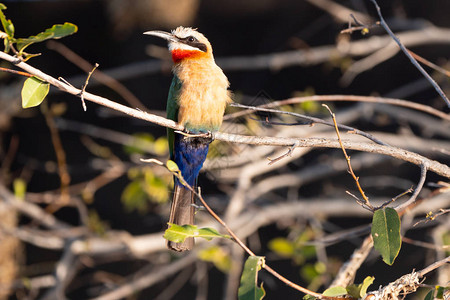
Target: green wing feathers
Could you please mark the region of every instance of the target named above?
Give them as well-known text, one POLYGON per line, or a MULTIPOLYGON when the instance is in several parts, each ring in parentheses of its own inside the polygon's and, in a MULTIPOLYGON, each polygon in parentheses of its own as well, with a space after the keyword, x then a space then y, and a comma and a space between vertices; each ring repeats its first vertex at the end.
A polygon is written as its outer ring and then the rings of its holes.
MULTIPOLYGON (((178 98, 180 93, 181 87, 181 82, 176 75, 175 77, 174 75, 171 85, 168 96, 166 111, 167 111, 167 118, 172 120, 178 123, 178 112, 179 108, 178 103, 178 98)), ((167 128, 167 135, 169 147, 170 159, 174 160, 173 159, 174 143, 174 130, 170 128, 167 128)))

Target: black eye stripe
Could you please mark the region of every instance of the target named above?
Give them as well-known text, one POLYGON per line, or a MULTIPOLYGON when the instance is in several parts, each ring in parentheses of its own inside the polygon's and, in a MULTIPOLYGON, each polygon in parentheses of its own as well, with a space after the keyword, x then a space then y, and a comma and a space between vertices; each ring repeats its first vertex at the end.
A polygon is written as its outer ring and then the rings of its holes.
POLYGON ((204 52, 207 52, 207 46, 204 44, 198 41, 195 37, 191 36, 189 36, 185 38, 179 38, 179 40, 183 43, 196 48, 204 52))

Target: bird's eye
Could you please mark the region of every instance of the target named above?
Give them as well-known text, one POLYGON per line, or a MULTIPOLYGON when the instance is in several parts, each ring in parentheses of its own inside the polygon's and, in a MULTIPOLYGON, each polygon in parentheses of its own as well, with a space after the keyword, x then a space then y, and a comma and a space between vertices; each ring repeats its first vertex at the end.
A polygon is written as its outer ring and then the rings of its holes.
POLYGON ((192 36, 188 36, 190 37, 187 37, 187 41, 190 42, 195 42, 198 40, 194 37, 192 36))

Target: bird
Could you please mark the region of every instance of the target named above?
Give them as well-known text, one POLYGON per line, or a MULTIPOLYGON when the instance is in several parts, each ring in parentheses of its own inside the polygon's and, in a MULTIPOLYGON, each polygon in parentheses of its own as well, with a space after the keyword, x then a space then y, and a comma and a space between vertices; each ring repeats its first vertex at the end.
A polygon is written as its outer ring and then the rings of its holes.
MULTIPOLYGON (((174 64, 172 69, 173 77, 168 95, 167 106, 167 118, 175 121, 183 126, 188 134, 180 134, 169 128, 167 132, 169 147, 170 157, 177 165, 183 178, 189 186, 195 188, 197 184, 197 179, 207 155, 212 138, 205 138, 206 134, 218 131, 222 123, 225 110, 228 103, 232 102, 228 79, 222 70, 215 62, 212 47, 207 38, 196 29, 180 26, 170 32, 155 30, 143 33, 165 39, 174 64)), ((169 224, 184 225, 193 225, 195 210, 195 194, 174 175, 174 194, 170 212, 169 224)), ((195 238, 187 237, 184 242, 178 243, 167 240, 166 245, 168 249, 180 252, 193 249, 195 238)))

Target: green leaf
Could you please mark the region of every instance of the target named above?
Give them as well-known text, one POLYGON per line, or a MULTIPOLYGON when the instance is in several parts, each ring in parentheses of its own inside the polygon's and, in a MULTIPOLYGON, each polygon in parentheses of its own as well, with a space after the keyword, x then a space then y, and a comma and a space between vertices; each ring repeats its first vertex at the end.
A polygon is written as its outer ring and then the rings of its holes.
POLYGON ((180 172, 180 171, 176 163, 172 160, 168 160, 166 164, 167 167, 170 172, 180 172))
POLYGON ((151 201, 157 203, 166 203, 169 199, 169 191, 170 177, 169 181, 165 180, 163 176, 159 176, 154 174, 152 168, 143 168, 143 174, 144 176, 142 184, 146 193, 151 201))
POLYGON ((159 137, 154 143, 154 149, 155 154, 160 156, 167 155, 167 154, 169 150, 168 141, 166 137, 159 137))
POLYGON ((217 246, 213 246, 202 250, 198 253, 198 257, 202 260, 204 261, 211 262, 215 265, 215 267, 224 273, 228 273, 231 267, 231 259, 229 253, 222 248, 222 247, 217 246))
POLYGON ((389 265, 392 265, 400 250, 401 246, 400 219, 397 213, 394 209, 388 207, 386 208, 375 211, 373 218, 372 225, 371 233, 373 238, 374 244, 374 248, 379 251, 382 257, 384 262, 389 265))
POLYGON ((323 263, 319 262, 315 262, 317 263, 308 263, 304 264, 300 270, 300 274, 303 278, 309 282, 311 282, 317 278, 317 277, 326 272, 326 267, 323 263))
POLYGON ((424 300, 433 300, 434 298, 434 290, 430 290, 425 297, 424 300))
POLYGON ((269 249, 274 252, 283 257, 291 258, 294 254, 295 248, 294 243, 290 241, 285 238, 279 237, 278 237, 269 241, 268 246, 269 249))
POLYGON ((147 211, 148 205, 147 199, 147 195, 143 188, 139 178, 138 178, 127 185, 123 191, 121 196, 121 200, 123 203, 127 212, 132 212, 130 211, 137 210, 143 213, 147 211))
POLYGON ((364 279, 363 283, 359 284, 353 284, 346 287, 348 293, 351 297, 359 299, 360 298, 364 298, 367 292, 367 288, 372 284, 375 278, 371 276, 369 276, 364 279))
POLYGON ((170 241, 178 243, 182 243, 186 238, 191 237, 199 237, 204 238, 207 240, 211 240, 212 238, 216 238, 220 237, 225 238, 231 238, 230 236, 221 234, 216 230, 212 228, 203 228, 199 229, 197 226, 188 224, 184 225, 180 225, 169 223, 169 227, 164 234, 164 238, 170 241))
POLYGON ((445 287, 437 285, 436 288, 435 286, 437 292, 436 294, 436 298, 440 299, 444 299, 444 293, 448 288, 449 290, 449 287, 445 287))
POLYGON ((367 276, 364 280, 361 286, 360 293, 360 298, 362 298, 366 295, 368 287, 373 284, 375 277, 371 276, 367 276))
POLYGON ((147 151, 149 147, 153 147, 154 139, 154 138, 151 134, 147 133, 143 132, 145 133, 136 133, 132 134, 133 138, 128 144, 124 146, 124 149, 127 154, 138 154, 142 155, 143 154, 147 151))
POLYGON ((8 39, 4 39, 4 52, 7 53, 9 52, 11 47, 10 45, 10 41, 8 39))
POLYGON ((41 80, 36 77, 30 77, 25 81, 21 92, 22 98, 22 108, 28 108, 40 105, 45 98, 49 91, 49 83, 45 82, 41 80))
POLYGON ((200 237, 204 238, 208 240, 212 240, 213 238, 220 237, 230 239, 232 238, 228 235, 223 235, 219 233, 216 229, 212 228, 202 228, 198 230, 198 233, 195 233, 195 237, 200 237))
POLYGON ((331 297, 335 297, 345 295, 347 294, 347 292, 346 288, 339 286, 334 286, 336 287, 332 287, 324 291, 322 295, 331 297))
POLYGON ((88 220, 87 225, 90 230, 97 234, 101 236, 105 235, 109 228, 109 224, 106 222, 102 221, 100 217, 96 211, 92 210, 90 210, 88 214, 88 220))
POLYGON ((14 194, 17 198, 22 199, 24 199, 26 194, 26 183, 23 179, 19 178, 18 178, 13 181, 13 186, 14 194))
POLYGON ((11 20, 6 19, 6 17, 3 12, 4 11, 1 11, 6 9, 6 7, 4 4, 0 3, 0 19, 4 30, 8 37, 12 39, 14 36, 14 32, 15 30, 11 20))
POLYGON ((32 44, 44 41, 50 39, 59 39, 66 36, 70 35, 74 33, 78 30, 77 26, 71 23, 67 22, 63 24, 57 24, 34 36, 31 36, 27 38, 20 38, 16 40, 17 44, 17 48, 21 53, 27 47, 32 44))
POLYGON ((264 263, 264 257, 258 256, 250 256, 245 263, 243 272, 241 276, 240 286, 238 292, 238 300, 258 300, 262 299, 265 295, 265 291, 261 283, 261 287, 259 287, 257 283, 258 276, 258 272, 261 268, 264 263))

